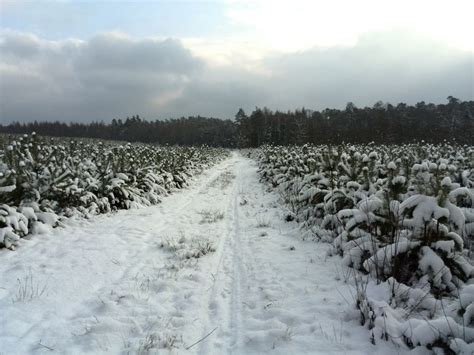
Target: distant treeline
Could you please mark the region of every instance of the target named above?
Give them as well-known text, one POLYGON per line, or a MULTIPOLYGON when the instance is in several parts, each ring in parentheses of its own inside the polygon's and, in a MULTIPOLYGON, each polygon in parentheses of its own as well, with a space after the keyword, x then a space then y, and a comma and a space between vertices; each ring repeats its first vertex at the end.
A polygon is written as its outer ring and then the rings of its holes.
POLYGON ((330 109, 315 111, 304 109, 286 112, 272 111, 267 108, 257 108, 248 115, 240 108, 234 121, 200 116, 176 119, 148 121, 136 116, 130 118, 114 120, 110 123, 97 122, 89 123, 36 122, 30 123, 15 123, 5 126, 0 125, 0 132, 9 133, 26 133, 34 131, 42 135, 97 138, 165 144, 194 145, 207 144, 213 146, 236 147, 255 147, 264 144, 282 145, 311 143, 320 144, 337 144, 342 142, 363 143, 404 143, 424 140, 430 142, 454 141, 461 143, 473 144, 474 130, 474 101, 462 101, 450 96, 446 104, 428 104, 420 102, 413 106, 401 103, 396 106, 379 102, 372 107, 358 108, 349 102, 344 110, 330 109))
POLYGON ((236 124, 230 120, 223 120, 215 118, 197 117, 163 120, 149 121, 142 119, 138 116, 128 117, 124 120, 114 118, 111 123, 98 122, 84 123, 47 122, 19 123, 14 123, 7 126, 0 126, 0 132, 9 133, 28 133, 34 131, 40 135, 74 137, 84 137, 135 142, 154 143, 174 145, 202 145, 206 144, 211 146, 232 147, 236 146, 236 124))

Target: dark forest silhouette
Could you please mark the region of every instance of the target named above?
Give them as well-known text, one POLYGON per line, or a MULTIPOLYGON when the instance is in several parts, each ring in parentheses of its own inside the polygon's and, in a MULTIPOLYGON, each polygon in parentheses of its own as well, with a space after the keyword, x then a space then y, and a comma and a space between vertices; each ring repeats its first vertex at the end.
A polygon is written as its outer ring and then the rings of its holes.
POLYGON ((288 112, 272 111, 267 108, 257 108, 248 115, 240 108, 234 120, 225 120, 198 116, 185 118, 150 121, 141 118, 137 115, 130 118, 114 120, 110 123, 96 122, 86 123, 43 122, 15 123, 4 126, 0 125, 0 132, 9 133, 28 133, 34 131, 42 135, 76 137, 84 137, 163 144, 196 145, 206 144, 213 146, 236 147, 255 147, 265 144, 283 145, 311 143, 318 144, 337 144, 342 142, 363 143, 373 142, 377 143, 396 144, 420 141, 439 143, 446 140, 472 144, 474 133, 474 101, 462 101, 449 95, 447 104, 436 104, 420 102, 413 106, 402 103, 395 106, 378 102, 372 107, 357 108, 354 104, 348 103, 345 109, 327 109, 320 111, 302 109, 288 112))

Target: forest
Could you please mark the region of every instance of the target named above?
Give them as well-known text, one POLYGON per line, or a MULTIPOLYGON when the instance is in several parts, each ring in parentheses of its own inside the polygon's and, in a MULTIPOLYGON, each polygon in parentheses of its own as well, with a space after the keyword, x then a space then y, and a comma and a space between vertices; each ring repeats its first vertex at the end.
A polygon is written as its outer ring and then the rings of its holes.
POLYGON ((123 119, 113 119, 111 123, 96 121, 89 123, 42 122, 16 123, 0 126, 0 132, 17 134, 36 132, 41 135, 75 137, 84 137, 160 144, 165 145, 205 145, 225 147, 257 147, 265 144, 280 145, 301 145, 306 143, 323 144, 339 144, 343 142, 398 144, 423 141, 434 143, 453 140, 461 144, 471 143, 474 130, 474 101, 465 101, 449 96, 445 104, 426 103, 422 101, 414 105, 402 103, 395 105, 379 101, 371 107, 359 108, 349 101, 344 109, 325 109, 321 111, 315 111, 304 108, 286 112, 273 111, 268 108, 255 108, 250 114, 246 114, 243 109, 239 109, 233 120, 196 116, 150 121, 137 115, 123 119))

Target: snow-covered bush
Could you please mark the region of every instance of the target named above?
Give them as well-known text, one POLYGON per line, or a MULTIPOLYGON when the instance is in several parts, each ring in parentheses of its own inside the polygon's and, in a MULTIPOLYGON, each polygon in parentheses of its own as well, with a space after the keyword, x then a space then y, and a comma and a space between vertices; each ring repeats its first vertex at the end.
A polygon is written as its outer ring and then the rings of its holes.
POLYGON ((304 237, 333 242, 333 254, 341 256, 344 264, 357 270, 381 290, 385 286, 387 295, 382 307, 377 299, 380 292, 370 292, 358 286, 358 306, 363 324, 372 329, 382 322, 384 326, 374 338, 401 339, 404 346, 438 346, 450 351, 462 351, 472 340, 474 309, 471 305, 461 302, 462 306, 446 315, 439 304, 459 304, 460 294, 474 283, 474 271, 471 247, 474 233, 474 149, 469 146, 414 144, 401 146, 365 145, 343 145, 338 146, 262 147, 252 154, 259 161, 261 178, 279 191, 297 221, 301 223, 304 237), (403 324, 417 330, 413 333, 390 333, 386 327, 401 329, 403 324), (437 336, 428 337, 425 333, 434 328, 437 336))
POLYGON ((93 140, 78 141, 65 139, 48 139, 39 137, 34 133, 30 135, 18 136, 1 136, 0 144, 0 245, 13 249, 20 238, 39 228, 39 223, 57 227, 61 218, 77 215, 85 217, 114 210, 134 208, 159 203, 164 195, 174 190, 186 187, 190 178, 217 161, 227 154, 225 150, 203 146, 199 147, 156 146, 152 145, 111 142, 101 142, 93 140))

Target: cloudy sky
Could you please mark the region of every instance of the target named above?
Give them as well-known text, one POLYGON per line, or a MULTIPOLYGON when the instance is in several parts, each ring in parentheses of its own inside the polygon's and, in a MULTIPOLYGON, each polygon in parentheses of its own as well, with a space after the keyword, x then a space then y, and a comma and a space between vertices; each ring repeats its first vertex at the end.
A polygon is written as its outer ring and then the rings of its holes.
POLYGON ((232 118, 240 106, 249 112, 257 106, 285 110, 303 107, 320 110, 329 107, 343 108, 349 100, 359 106, 371 106, 377 101, 415 103, 421 101, 443 103, 449 95, 466 100, 474 99, 474 49, 472 17, 474 6, 473 0, 409 0, 388 1, 372 0, 244 1, 232 0, 198 1, 151 1, 70 0, 44 1, 0 0, 0 122, 44 120, 76 121, 109 120, 137 114, 148 119, 163 119, 197 114, 225 118, 232 118))

